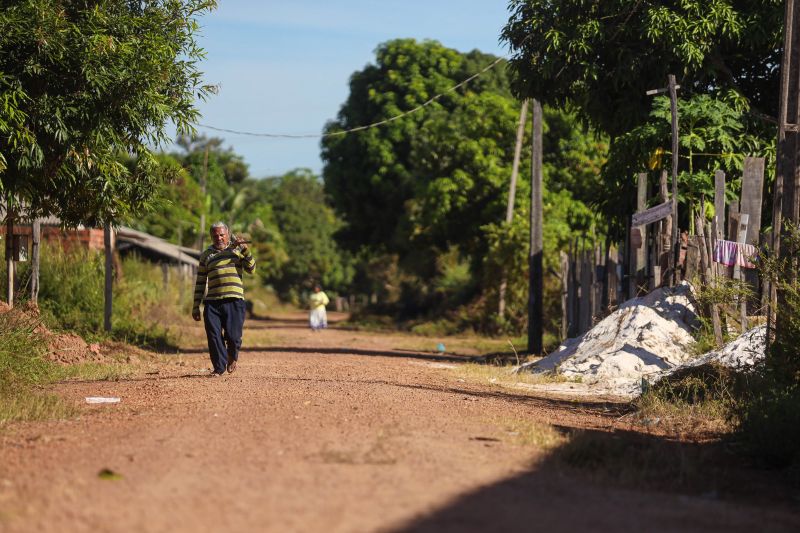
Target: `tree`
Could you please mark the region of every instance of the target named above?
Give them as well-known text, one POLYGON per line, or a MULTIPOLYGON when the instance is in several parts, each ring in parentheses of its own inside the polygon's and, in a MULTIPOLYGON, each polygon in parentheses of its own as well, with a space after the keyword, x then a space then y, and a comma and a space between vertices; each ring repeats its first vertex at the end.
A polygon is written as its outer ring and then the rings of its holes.
POLYGON ((92 225, 113 221, 142 210, 153 197, 160 174, 155 171, 158 163, 149 147, 166 141, 166 121, 173 121, 181 133, 189 133, 196 118, 195 98, 205 98, 213 88, 203 85, 197 63, 204 54, 195 41, 196 17, 216 7, 215 0, 148 0, 133 2, 125 0, 0 1, 0 186, 5 193, 28 205, 31 214, 56 214, 67 225, 92 225), (120 153, 134 157, 136 164, 130 169, 119 158, 120 153))
POLYGON ((514 91, 522 97, 533 97, 560 108, 566 102, 572 102, 597 126, 614 136, 625 132, 641 123, 650 112, 650 99, 644 92, 664 83, 669 72, 678 76, 682 96, 730 88, 748 99, 753 109, 776 117, 783 9, 783 2, 776 0, 737 2, 730 0, 605 0, 599 3, 580 0, 512 0, 509 5, 511 16, 501 35, 515 53, 509 64, 514 72, 514 91))
MULTIPOLYGON (((519 244, 503 222, 515 145, 519 103, 511 94, 506 72, 501 63, 457 91, 447 90, 497 60, 476 50, 465 55, 430 41, 397 40, 382 44, 376 52, 376 62, 351 77, 351 93, 337 120, 327 126, 328 133, 384 120, 422 103, 439 93, 445 94, 417 113, 375 128, 343 136, 330 136, 323 143, 325 188, 345 225, 337 236, 359 259, 357 283, 383 298, 393 298, 397 314, 442 313, 458 305, 492 296, 499 277, 495 261, 516 260, 516 254, 492 255, 519 244)), ((576 115, 548 107, 545 111, 545 145, 551 147, 544 165, 545 186, 554 190, 544 193, 549 225, 546 229, 547 253, 557 258, 558 249, 570 239, 553 239, 556 226, 571 231, 594 231, 599 225, 583 203, 565 190, 575 183, 585 183, 579 194, 594 199, 591 183, 598 182, 607 147, 606 138, 578 120, 576 115)), ((530 189, 530 132, 526 135, 517 204, 526 205, 530 189)), ((527 272, 527 256, 522 265, 512 265, 511 283, 528 284, 513 272, 527 272)), ((490 324, 486 311, 471 318, 473 324, 490 324)))
MULTIPOLYGON (((491 160, 513 151, 514 125, 493 131, 485 146, 464 146, 464 155, 458 156, 453 153, 460 145, 425 147, 426 142, 436 143, 446 133, 448 120, 457 116, 454 111, 486 92, 504 92, 509 100, 506 105, 496 99, 495 104, 516 118, 516 104, 512 105, 503 69, 493 69, 461 91, 447 93, 420 112, 383 126, 350 135, 326 137, 322 145, 325 187, 337 212, 344 218, 346 225, 341 235, 342 242, 353 250, 364 244, 385 248, 388 252, 409 250, 410 216, 407 203, 433 180, 448 175, 469 158, 486 157, 485 167, 495 173, 491 160)), ((418 42, 406 39, 385 42, 376 49, 376 63, 354 74, 350 82, 350 95, 340 110, 337 120, 329 123, 325 130, 329 133, 390 118, 419 105, 456 84, 496 59, 476 51, 464 55, 433 41, 418 42)), ((490 129, 485 123, 497 119, 493 114, 475 128, 490 129)), ((453 136, 464 138, 468 133, 455 130, 453 136)))
POLYGON ((285 242, 288 259, 273 280, 276 288, 285 297, 296 298, 298 291, 311 288, 312 283, 317 282, 333 290, 343 290, 352 278, 351 268, 333 238, 341 223, 327 204, 322 184, 319 178, 306 169, 297 169, 277 178, 266 180, 268 188, 267 197, 285 242))
MULTIPOLYGON (((747 114, 748 106, 734 92, 722 96, 700 95, 678 101, 680 150, 679 171, 679 200, 689 208, 680 222, 681 227, 694 228, 693 213, 698 212, 703 196, 707 199, 707 207, 711 208, 714 195, 714 171, 721 169, 734 176, 727 186, 728 193, 737 198, 741 181, 734 178, 742 169, 744 156, 762 156, 773 162, 768 166, 770 175, 774 174, 774 129, 747 114)), ((657 97, 647 121, 615 139, 610 152, 608 163, 602 170, 602 183, 598 190, 617 192, 600 194, 594 203, 609 222, 612 235, 620 239, 624 233, 627 216, 635 210, 636 174, 648 168, 668 168, 671 155, 665 147, 669 145, 671 125, 670 103, 668 97, 657 97)))
POLYGON ((200 215, 205 208, 205 202, 200 187, 188 171, 181 166, 181 162, 173 156, 166 154, 160 154, 156 156, 160 168, 164 170, 165 175, 157 186, 151 208, 144 215, 130 220, 129 224, 136 229, 146 232, 182 246, 193 246, 197 241, 200 215))

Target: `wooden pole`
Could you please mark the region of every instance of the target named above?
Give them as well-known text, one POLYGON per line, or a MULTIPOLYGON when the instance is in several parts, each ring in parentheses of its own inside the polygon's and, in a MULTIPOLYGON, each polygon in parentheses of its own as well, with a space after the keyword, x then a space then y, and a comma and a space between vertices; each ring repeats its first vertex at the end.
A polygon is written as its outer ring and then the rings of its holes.
MULTIPOLYGON (((634 233, 637 229, 641 238, 641 245, 637 248, 631 244, 630 251, 630 260, 629 293, 631 298, 638 296, 644 274, 644 266, 646 258, 646 247, 647 243, 646 230, 646 226, 631 226, 631 232, 634 233)), ((638 173, 637 178, 637 214, 646 209, 647 189, 647 173, 638 173)))
MULTIPOLYGON (((737 242, 739 245, 746 243, 747 239, 748 230, 751 218, 749 214, 741 213, 740 216, 740 223, 737 235, 737 242)), ((747 328, 747 302, 746 298, 742 297, 739 302, 740 310, 741 332, 744 333, 747 328)), ((734 279, 744 282, 744 277, 740 265, 737 263, 734 267, 734 279)))
POLYGON ((716 221, 716 231, 714 236, 716 240, 723 240, 725 237, 724 233, 725 223, 725 211, 726 201, 725 197, 726 181, 726 176, 724 171, 720 170, 715 170, 715 187, 714 206, 716 221))
POLYGON ((672 137, 672 192, 672 228, 671 243, 675 252, 671 256, 671 265, 672 285, 678 284, 679 280, 676 266, 678 262, 677 255, 680 249, 680 244, 678 240, 678 225, 677 180, 679 156, 679 139, 676 78, 671 73, 668 77, 668 85, 670 98, 672 137))
POLYGON ((104 330, 111 333, 112 327, 112 310, 113 288, 113 257, 112 234, 112 229, 110 223, 106 223, 104 227, 104 242, 105 264, 104 306, 104 330))
MULTIPOLYGON (((516 142, 507 204, 506 219, 505 217, 506 224, 511 224, 513 218, 517 180, 526 120, 528 104, 528 99, 523 101, 520 113, 516 136, 516 142)), ((503 271, 499 288, 498 303, 498 316, 502 318, 505 314, 505 296, 507 288, 507 274, 503 271)))
POLYGON ((31 262, 31 278, 30 295, 31 301, 34 305, 38 305, 38 301, 40 274, 40 254, 41 232, 41 221, 39 218, 35 218, 32 225, 32 239, 31 262))
POLYGON ((568 254, 561 250, 560 255, 561 289, 561 303, 562 311, 560 336, 562 341, 568 338, 570 317, 569 310, 569 293, 570 271, 570 260, 568 254))
POLYGON ((533 128, 532 143, 531 188, 530 220, 529 293, 528 344, 528 353, 539 356, 543 351, 543 228, 542 154, 543 120, 541 103, 537 100, 533 100, 532 111, 533 128))
MULTIPOLYGON (((696 227, 698 236, 700 252, 701 269, 703 281, 706 286, 712 285, 711 260, 708 251, 708 245, 706 238, 703 218, 699 216, 696 219, 696 227)), ((716 304, 710 304, 708 309, 712 322, 713 330, 717 347, 721 347, 723 342, 721 321, 718 308, 716 304)))
MULTIPOLYGON (((781 240, 786 231, 785 222, 800 223, 799 211, 800 207, 800 162, 797 151, 800 147, 800 29, 800 4, 794 0, 786 0, 784 32, 784 49, 781 70, 781 84, 779 98, 778 137, 776 158, 777 162, 773 201, 773 227, 772 244, 773 252, 777 257, 789 259, 793 264, 787 273, 789 284, 797 281, 797 257, 787 256, 787 250, 782 249, 781 240)), ((784 291, 772 283, 770 289, 770 301, 768 317, 768 330, 774 323, 774 332, 777 340, 781 337, 784 324, 791 317, 784 317, 781 308, 785 300, 784 291)), ((774 354, 781 363, 787 363, 791 353, 774 354)))
POLYGON ((7 193, 6 214, 6 250, 7 276, 7 302, 9 306, 13 308, 14 302, 14 295, 15 267, 13 253, 13 240, 14 218, 14 213, 11 193, 7 193))

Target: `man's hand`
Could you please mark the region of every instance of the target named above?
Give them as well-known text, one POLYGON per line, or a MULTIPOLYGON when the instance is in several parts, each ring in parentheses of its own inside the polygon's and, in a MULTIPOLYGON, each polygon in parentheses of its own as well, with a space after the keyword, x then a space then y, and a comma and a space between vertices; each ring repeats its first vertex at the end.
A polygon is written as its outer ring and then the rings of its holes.
POLYGON ((192 318, 196 321, 200 321, 201 317, 200 309, 198 308, 193 308, 192 311, 192 318))
POLYGON ((233 242, 234 246, 238 247, 239 250, 243 256, 247 254, 249 249, 248 245, 251 240, 250 234, 244 233, 237 236, 233 242))

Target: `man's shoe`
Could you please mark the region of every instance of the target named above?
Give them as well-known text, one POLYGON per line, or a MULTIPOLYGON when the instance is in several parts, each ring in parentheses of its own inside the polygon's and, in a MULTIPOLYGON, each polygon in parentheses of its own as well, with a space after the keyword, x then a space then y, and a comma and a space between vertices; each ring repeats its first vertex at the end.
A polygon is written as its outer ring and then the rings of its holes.
POLYGON ((232 373, 235 372, 237 365, 237 360, 232 360, 229 364, 228 362, 227 369, 228 373, 232 373))
POLYGON ((220 376, 224 374, 222 373, 217 373, 217 372, 212 370, 208 377, 215 378, 220 376))

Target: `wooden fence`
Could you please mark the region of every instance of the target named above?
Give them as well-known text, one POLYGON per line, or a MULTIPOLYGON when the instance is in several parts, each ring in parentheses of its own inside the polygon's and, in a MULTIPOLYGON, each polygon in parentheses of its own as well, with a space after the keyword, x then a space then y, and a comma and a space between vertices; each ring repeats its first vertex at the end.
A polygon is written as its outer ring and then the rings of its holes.
POLYGON ((747 283, 756 296, 751 301, 738 303, 735 310, 730 308, 708 310, 716 323, 732 324, 734 316, 738 329, 748 327, 748 317, 761 312, 763 296, 756 272, 736 266, 726 266, 714 261, 714 251, 719 240, 762 247, 765 243, 760 231, 764 176, 764 159, 749 157, 744 160, 741 198, 728 202, 724 171, 717 171, 715 175, 714 215, 710 223, 698 213, 706 213, 705 202, 690 206, 695 219, 689 228, 680 228, 680 249, 674 254, 676 266, 673 273, 669 269, 672 223, 671 216, 661 216, 668 212, 667 181, 666 171, 661 173, 657 185, 646 173, 639 174, 637 192, 637 216, 631 217, 631 222, 645 222, 637 226, 629 226, 625 242, 600 244, 578 239, 570 243, 568 251, 561 253, 560 276, 562 283, 562 317, 561 336, 565 339, 582 335, 627 299, 643 295, 659 287, 672 285, 685 280, 707 284, 719 283, 723 279, 737 279, 747 283), (648 197, 652 206, 648 209, 648 197))

